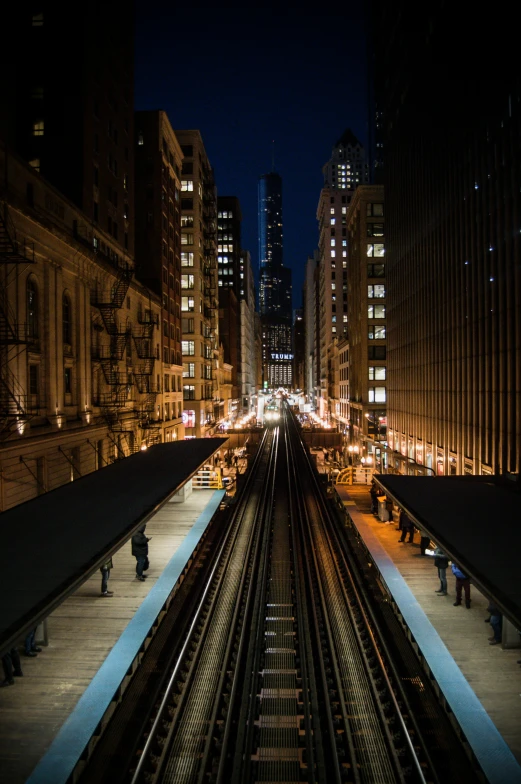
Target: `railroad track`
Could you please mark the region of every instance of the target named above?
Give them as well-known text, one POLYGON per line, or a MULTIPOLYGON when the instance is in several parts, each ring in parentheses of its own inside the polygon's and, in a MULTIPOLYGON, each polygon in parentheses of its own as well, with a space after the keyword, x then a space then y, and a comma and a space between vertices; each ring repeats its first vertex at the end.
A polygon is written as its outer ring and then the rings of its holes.
MULTIPOLYGON (((318 784, 392 782, 441 782, 435 756, 445 744, 457 743, 454 733, 434 737, 424 716, 416 720, 404 679, 392 658, 386 636, 397 634, 389 619, 383 623, 374 605, 375 585, 368 586, 360 568, 300 440, 296 424, 288 409, 284 409, 279 427, 267 430, 226 527, 215 544, 216 556, 203 567, 190 595, 189 615, 176 640, 170 639, 171 653, 152 695, 143 703, 137 736, 131 740, 125 764, 105 772, 94 755, 79 782, 113 783, 197 782, 243 784, 258 782, 314 782, 318 784)), ((102 744, 110 755, 110 724, 102 744)), ((123 700, 115 715, 130 713, 123 700)), ((431 706, 431 719, 439 715, 431 706)), ((469 782, 475 780, 469 765, 469 782)))

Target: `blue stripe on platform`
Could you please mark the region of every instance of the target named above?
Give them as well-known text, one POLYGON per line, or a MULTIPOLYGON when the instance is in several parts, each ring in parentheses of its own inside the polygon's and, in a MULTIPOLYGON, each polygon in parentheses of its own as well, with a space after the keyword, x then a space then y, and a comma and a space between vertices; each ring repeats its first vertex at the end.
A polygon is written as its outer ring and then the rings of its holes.
POLYGON ((345 489, 336 487, 337 492, 359 532, 417 644, 484 773, 489 784, 521 784, 521 768, 501 735, 480 702, 420 605, 391 558, 371 528, 364 520, 362 515, 347 497, 345 489))
POLYGON ((47 751, 27 780, 26 784, 65 784, 69 778, 111 702, 113 697, 139 651, 149 631, 171 592, 180 575, 223 498, 225 491, 215 491, 204 509, 123 632, 47 751))

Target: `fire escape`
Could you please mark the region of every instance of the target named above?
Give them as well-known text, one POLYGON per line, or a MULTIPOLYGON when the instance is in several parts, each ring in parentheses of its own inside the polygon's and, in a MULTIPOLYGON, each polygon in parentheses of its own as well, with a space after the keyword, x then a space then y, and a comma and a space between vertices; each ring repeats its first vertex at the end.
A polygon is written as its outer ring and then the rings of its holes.
POLYGON ((132 374, 119 368, 125 354, 131 351, 131 330, 129 326, 121 327, 117 312, 123 306, 133 273, 132 268, 127 264, 116 266, 117 275, 109 296, 98 287, 91 291, 91 305, 98 308, 106 331, 109 337, 109 345, 93 346, 92 357, 101 367, 105 381, 111 391, 101 394, 100 405, 103 416, 107 423, 112 440, 117 450, 118 459, 126 456, 122 443, 122 438, 126 440, 128 452, 133 453, 139 448, 135 440, 134 423, 136 416, 135 411, 127 409, 133 385, 132 374))
POLYGON ((162 427, 160 419, 155 419, 156 398, 159 391, 154 383, 153 374, 156 357, 153 341, 154 330, 158 322, 158 316, 150 310, 146 310, 138 315, 139 328, 132 333, 138 359, 138 364, 134 372, 134 377, 138 392, 145 397, 141 400, 138 417, 140 427, 146 434, 143 440, 147 447, 161 442, 161 435, 162 427))
POLYGON ((8 297, 9 287, 18 273, 18 265, 23 264, 34 263, 34 246, 30 243, 17 241, 15 226, 9 218, 7 204, 4 203, 0 216, 0 263, 1 269, 0 292, 0 439, 6 439, 14 432, 23 433, 26 424, 36 413, 41 402, 36 394, 33 399, 22 387, 10 368, 10 361, 16 358, 19 354, 32 340, 26 323, 20 323, 15 312, 10 308, 8 297))

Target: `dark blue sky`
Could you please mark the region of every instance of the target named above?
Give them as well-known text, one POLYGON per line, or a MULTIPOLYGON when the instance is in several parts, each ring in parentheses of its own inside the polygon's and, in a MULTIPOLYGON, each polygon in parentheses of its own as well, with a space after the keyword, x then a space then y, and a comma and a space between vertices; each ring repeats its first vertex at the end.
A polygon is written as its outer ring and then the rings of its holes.
POLYGON ((305 261, 319 243, 316 210, 323 179, 321 169, 330 156, 332 147, 347 126, 366 144, 367 138, 366 65, 362 5, 346 2, 342 11, 334 12, 335 4, 324 4, 324 10, 282 9, 278 6, 208 6, 199 2, 175 4, 168 8, 155 0, 136 4, 136 110, 165 109, 174 129, 199 128, 215 175, 218 194, 238 196, 243 212, 242 245, 250 251, 257 280, 258 276, 257 187, 258 177, 272 169, 272 139, 275 143, 275 167, 283 179, 284 264, 293 269, 293 307, 300 307, 305 261))

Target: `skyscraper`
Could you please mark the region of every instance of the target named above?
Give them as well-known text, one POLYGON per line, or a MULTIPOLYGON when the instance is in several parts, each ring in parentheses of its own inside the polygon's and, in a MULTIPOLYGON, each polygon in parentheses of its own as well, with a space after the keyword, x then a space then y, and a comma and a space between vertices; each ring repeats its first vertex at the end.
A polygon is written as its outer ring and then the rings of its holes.
POLYGON ((317 211, 319 226, 319 252, 317 273, 318 283, 318 306, 317 321, 319 338, 317 348, 317 406, 322 416, 327 416, 329 407, 328 348, 334 339, 347 336, 348 330, 348 307, 347 284, 348 250, 347 217, 348 208, 357 187, 369 183, 369 170, 363 146, 350 129, 346 129, 334 146, 330 158, 323 167, 324 185, 321 191, 317 211))
POLYGON ((260 177, 258 195, 260 283, 259 296, 259 306, 262 324, 263 346, 263 386, 271 388, 281 386, 289 387, 292 383, 292 317, 291 270, 283 266, 282 181, 280 175, 274 171, 260 177))
POLYGON ((462 474, 519 473, 521 466, 521 420, 520 410, 521 348, 520 224, 521 206, 521 85, 514 28, 510 29, 502 14, 469 15, 463 36, 461 26, 449 23, 442 3, 415 6, 413 15, 405 1, 372 3, 377 103, 383 112, 383 136, 386 227, 388 386, 388 441, 401 458, 393 454, 394 468, 403 471, 412 460, 437 474, 462 474))

